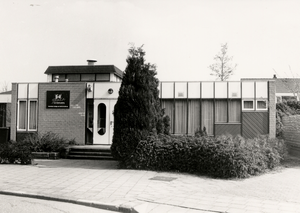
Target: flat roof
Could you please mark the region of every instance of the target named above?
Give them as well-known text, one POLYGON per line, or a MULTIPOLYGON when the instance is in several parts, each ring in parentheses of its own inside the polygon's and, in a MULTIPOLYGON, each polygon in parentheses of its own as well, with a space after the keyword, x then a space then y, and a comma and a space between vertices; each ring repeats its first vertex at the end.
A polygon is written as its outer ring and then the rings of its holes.
POLYGON ((45 74, 85 74, 89 73, 90 74, 113 73, 122 78, 123 76, 123 71, 113 65, 83 65, 79 66, 49 66, 45 72, 45 74))

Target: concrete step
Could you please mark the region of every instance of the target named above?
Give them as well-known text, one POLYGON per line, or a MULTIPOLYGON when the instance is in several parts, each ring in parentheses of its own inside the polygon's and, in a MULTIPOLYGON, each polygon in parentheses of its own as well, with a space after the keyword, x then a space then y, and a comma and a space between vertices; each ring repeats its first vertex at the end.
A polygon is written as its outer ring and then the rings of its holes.
POLYGON ((110 146, 71 146, 73 147, 69 147, 69 149, 68 158, 79 159, 113 159, 112 154, 111 156, 110 146))

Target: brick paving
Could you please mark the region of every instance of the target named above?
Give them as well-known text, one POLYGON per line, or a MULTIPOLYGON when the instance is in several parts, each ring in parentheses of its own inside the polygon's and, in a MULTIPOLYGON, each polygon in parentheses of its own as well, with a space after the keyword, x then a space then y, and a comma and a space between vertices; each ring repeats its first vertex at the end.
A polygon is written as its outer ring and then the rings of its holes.
POLYGON ((154 213, 159 212, 207 213, 212 212, 226 212, 230 213, 255 212, 275 213, 280 212, 300 212, 300 165, 282 169, 258 176, 245 179, 224 180, 186 174, 166 172, 143 171, 118 169, 116 161, 60 159, 58 160, 35 160, 36 165, 25 166, 4 164, 0 165, 0 193, 5 194, 11 194, 66 201, 124 212, 154 213))

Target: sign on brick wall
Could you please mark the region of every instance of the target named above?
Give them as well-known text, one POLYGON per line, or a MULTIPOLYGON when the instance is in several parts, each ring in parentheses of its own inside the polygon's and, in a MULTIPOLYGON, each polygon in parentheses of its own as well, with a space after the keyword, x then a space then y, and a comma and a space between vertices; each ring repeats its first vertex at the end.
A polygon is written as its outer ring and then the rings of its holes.
POLYGON ((70 91, 47 91, 47 97, 46 101, 47 101, 46 105, 47 109, 69 109, 70 103, 70 91))

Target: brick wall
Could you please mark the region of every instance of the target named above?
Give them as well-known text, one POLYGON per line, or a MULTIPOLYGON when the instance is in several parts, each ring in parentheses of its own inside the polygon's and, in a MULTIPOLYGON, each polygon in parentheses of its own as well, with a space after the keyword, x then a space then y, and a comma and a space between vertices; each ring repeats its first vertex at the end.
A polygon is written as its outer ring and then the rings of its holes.
POLYGON ((269 81, 269 116, 269 135, 271 138, 275 138, 276 136, 276 102, 275 89, 276 91, 275 81, 269 81))
POLYGON ((300 115, 296 115, 292 116, 285 116, 282 118, 283 126, 283 137, 285 140, 288 146, 289 152, 292 155, 296 155, 300 157, 300 115))
POLYGON ((86 102, 85 93, 85 83, 81 82, 75 83, 68 82, 70 83, 39 83, 39 97, 38 128, 39 133, 50 131, 54 132, 67 139, 75 139, 78 144, 85 144, 85 100, 86 102), (63 90, 70 91, 70 109, 46 109, 46 91, 58 91, 63 90))

